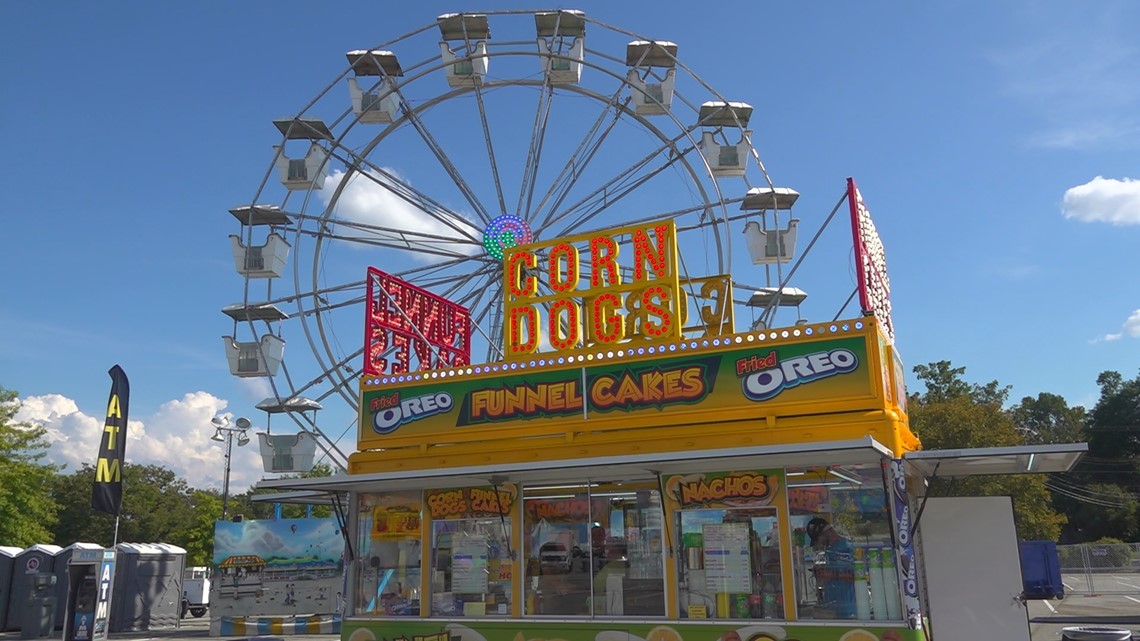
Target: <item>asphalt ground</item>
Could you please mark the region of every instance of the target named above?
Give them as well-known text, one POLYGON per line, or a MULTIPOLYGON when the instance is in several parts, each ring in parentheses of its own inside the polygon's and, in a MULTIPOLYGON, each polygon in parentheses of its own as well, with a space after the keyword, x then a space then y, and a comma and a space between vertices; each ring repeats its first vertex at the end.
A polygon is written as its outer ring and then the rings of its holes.
POLYGON ((1070 595, 1061 600, 1033 600, 1028 602, 1031 637, 1032 641, 1059 641, 1062 637, 1062 630, 1067 627, 1105 627, 1131 630, 1134 639, 1140 639, 1140 594, 1103 594, 1095 596, 1070 595))
MULTIPOLYGON (((118 640, 131 641, 190 641, 208 638, 238 640, 278 641, 338 641, 340 634, 315 634, 276 636, 248 636, 210 637, 210 621, 208 616, 201 618, 189 618, 182 619, 178 628, 167 628, 144 631, 111 633, 108 638, 112 641, 118 640)), ((20 641, 22 634, 18 631, 0 633, 0 641, 20 641)), ((62 639, 62 630, 56 630, 54 639, 62 639)))
MULTIPOLYGON (((1061 641, 1063 628, 1093 626, 1129 629, 1136 639, 1140 639, 1140 593, 1134 594, 1103 594, 1095 596, 1070 595, 1062 600, 1043 601, 1034 600, 1027 603, 1032 641, 1061 641)), ((209 617, 182 619, 180 627, 137 632, 111 633, 110 641, 199 641, 210 637, 209 617)), ((218 639, 259 641, 339 641, 339 634, 307 634, 309 635, 213 637, 218 639)), ((0 641, 20 641, 22 634, 18 631, 0 633, 0 641)), ((61 639, 62 631, 56 631, 55 639, 61 639)))

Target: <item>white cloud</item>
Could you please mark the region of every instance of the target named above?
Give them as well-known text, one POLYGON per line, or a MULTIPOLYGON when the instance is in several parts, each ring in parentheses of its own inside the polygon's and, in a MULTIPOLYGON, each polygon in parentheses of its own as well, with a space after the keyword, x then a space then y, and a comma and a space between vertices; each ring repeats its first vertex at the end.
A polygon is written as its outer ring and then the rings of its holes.
MULTIPOLYGON (((129 463, 161 465, 186 480, 191 487, 221 489, 224 467, 224 444, 210 439, 214 432, 209 420, 226 409, 227 401, 200 391, 186 394, 180 399, 167 402, 153 416, 129 418, 125 461, 129 463)), ((15 420, 45 426, 50 444, 47 457, 51 462, 68 466, 65 473, 79 469, 83 463, 95 464, 105 418, 83 414, 73 400, 57 394, 23 398, 15 420)), ((231 491, 243 491, 263 476, 261 460, 254 439, 249 446, 238 448, 235 443, 231 468, 231 491)))
POLYGON ((1110 333, 1091 341, 1092 343, 1111 342, 1120 340, 1126 336, 1134 338, 1140 338, 1140 309, 1136 309, 1123 324, 1120 332, 1110 333))
MULTIPOLYGON (((366 177, 356 172, 350 176, 336 203, 336 218, 340 220, 418 234, 403 238, 396 232, 375 231, 376 238, 402 244, 409 239, 413 244, 417 241, 448 251, 471 255, 478 251, 482 232, 465 219, 458 221, 451 219, 452 224, 459 226, 463 233, 442 221, 443 214, 432 215, 393 192, 397 190, 412 194, 399 184, 373 171, 368 171, 366 177), (440 236, 446 240, 426 240, 424 236, 440 236)), ((344 171, 336 170, 326 178, 324 189, 319 192, 326 205, 346 176, 344 171)), ((382 169, 404 183, 409 182, 390 168, 382 169)), ((369 235, 368 231, 358 230, 344 233, 365 237, 369 235)), ((424 254, 423 258, 429 261, 439 260, 437 256, 424 254)), ((369 247, 361 243, 360 248, 369 247)))
POLYGON ((1087 183, 1070 188, 1064 194, 1062 210, 1065 217, 1076 219, 1083 222, 1107 222, 1114 225, 1140 225, 1140 180, 1127 178, 1121 180, 1105 178, 1098 176, 1087 183))

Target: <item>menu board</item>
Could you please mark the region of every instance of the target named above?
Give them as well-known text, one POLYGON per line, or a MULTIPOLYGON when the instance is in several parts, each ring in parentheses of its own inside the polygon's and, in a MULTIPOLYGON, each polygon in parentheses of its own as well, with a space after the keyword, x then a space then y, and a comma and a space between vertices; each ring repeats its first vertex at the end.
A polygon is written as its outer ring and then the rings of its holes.
POLYGON ((745 523, 722 523, 702 525, 704 564, 706 588, 711 593, 752 593, 750 572, 749 537, 749 526, 745 523))
POLYGON ((452 591, 461 594, 481 594, 487 592, 488 576, 488 545, 485 537, 476 535, 456 536, 453 540, 454 545, 451 556, 452 584, 452 591))

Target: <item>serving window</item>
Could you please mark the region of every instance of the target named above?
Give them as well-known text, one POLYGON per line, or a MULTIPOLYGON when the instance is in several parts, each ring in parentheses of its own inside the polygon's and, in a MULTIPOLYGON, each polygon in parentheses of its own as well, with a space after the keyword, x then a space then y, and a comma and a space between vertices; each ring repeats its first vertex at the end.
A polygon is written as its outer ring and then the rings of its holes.
POLYGON ((692 619, 714 618, 725 619, 785 619, 779 526, 780 521, 781 475, 779 471, 752 471, 670 477, 666 484, 667 497, 677 505, 674 531, 679 533, 678 584, 680 617, 692 619))
POLYGON ((592 484, 524 487, 525 614, 561 616, 664 616, 664 578, 663 509, 659 491, 651 484, 592 484))
POLYGON ((422 509, 421 493, 416 491, 378 494, 360 494, 358 500, 357 551, 354 611, 361 614, 380 614, 388 616, 420 616, 422 509))
POLYGON ((816 619, 903 620, 883 472, 877 464, 794 468, 787 469, 788 498, 793 546, 793 564, 796 590, 798 619, 816 619))
POLYGON ((511 484, 494 488, 468 488, 431 491, 425 497, 432 519, 431 533, 432 567, 430 587, 432 616, 461 617, 506 617, 511 615, 514 590, 514 569, 511 540, 512 512, 518 491, 511 484))

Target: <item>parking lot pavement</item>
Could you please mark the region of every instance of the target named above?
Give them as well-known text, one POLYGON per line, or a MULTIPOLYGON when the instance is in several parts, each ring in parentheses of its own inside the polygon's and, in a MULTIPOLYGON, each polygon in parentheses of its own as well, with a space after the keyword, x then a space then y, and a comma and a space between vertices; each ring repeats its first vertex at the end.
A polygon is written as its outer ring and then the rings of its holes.
POLYGON ((1062 630, 1067 627, 1092 626, 1128 629, 1132 631, 1134 639, 1140 638, 1140 595, 1109 594, 1092 597, 1071 595, 1061 600, 1033 600, 1028 602, 1031 637, 1032 641, 1059 641, 1062 637, 1062 630))
MULTIPOLYGON (((1062 600, 1045 601, 1035 600, 1028 602, 1031 637, 1032 641, 1060 641, 1064 627, 1087 625, 1104 626, 1131 629, 1134 639, 1140 639, 1140 595, 1126 595, 1118 594, 1092 597, 1069 596, 1062 600), (1135 622, 1114 623, 1118 619, 1135 622)), ((137 632, 112 633, 109 639, 128 641, 200 641, 209 637, 210 624, 208 618, 182 620, 180 627, 137 632)), ((213 637, 230 640, 279 641, 339 641, 339 634, 312 634, 306 635, 213 637)), ((19 641, 22 635, 19 631, 0 633, 0 641, 19 641)), ((62 632, 57 630, 54 639, 62 639, 62 632)))
MULTIPOLYGON (((111 633, 108 638, 112 641, 118 640, 129 641, 198 641, 207 638, 234 640, 291 641, 336 641, 340 638, 339 634, 317 634, 274 636, 250 636, 210 637, 210 624, 208 616, 199 619, 191 618, 183 619, 178 628, 169 628, 135 632, 125 632, 111 633)), ((0 641, 19 641, 22 633, 18 631, 0 633, 0 641)), ((62 631, 57 630, 53 638, 58 640, 62 638, 62 631)))

